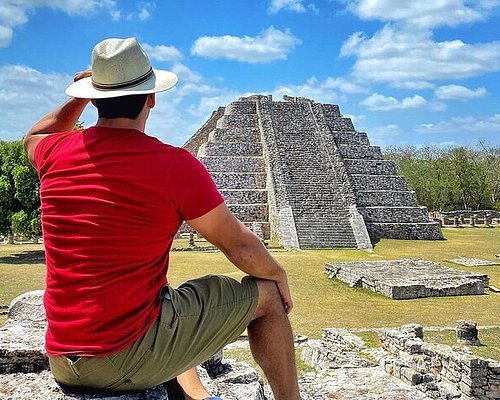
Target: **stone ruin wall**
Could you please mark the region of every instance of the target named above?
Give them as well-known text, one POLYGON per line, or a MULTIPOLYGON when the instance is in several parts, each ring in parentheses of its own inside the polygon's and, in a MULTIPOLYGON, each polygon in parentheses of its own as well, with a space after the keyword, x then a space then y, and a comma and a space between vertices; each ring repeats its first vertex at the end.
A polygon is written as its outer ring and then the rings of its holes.
POLYGON ((451 346, 424 342, 423 326, 412 324, 403 326, 399 329, 393 329, 383 330, 380 335, 383 348, 391 354, 380 361, 380 365, 384 367, 387 372, 414 386, 432 398, 441 398, 463 400, 489 400, 500 399, 500 362, 481 358, 459 348, 451 346))
POLYGON ((396 378, 406 385, 405 393, 399 391, 383 398, 399 399, 480 400, 500 400, 500 362, 473 355, 468 348, 429 343, 424 342, 423 326, 416 324, 408 324, 396 329, 379 329, 379 336, 382 347, 367 348, 363 340, 348 330, 331 328, 323 329, 322 340, 309 340, 303 348, 302 360, 320 372, 351 369, 360 371, 358 385, 363 385, 363 377, 375 374, 380 384, 385 380, 384 373, 396 378), (369 375, 368 370, 373 371, 369 375))
POLYGON ((404 239, 443 239, 438 223, 429 221, 426 208, 418 206, 414 192, 408 190, 404 178, 398 175, 394 162, 382 159, 380 147, 370 145, 366 133, 356 131, 350 119, 342 117, 338 106, 316 103, 312 100, 285 96, 285 102, 273 101, 272 96, 251 96, 231 103, 226 107, 220 107, 184 147, 197 156, 207 167, 224 196, 229 207, 248 226, 262 232, 265 239, 272 239, 289 248, 339 247, 350 248, 371 248, 371 243, 382 237, 404 239))

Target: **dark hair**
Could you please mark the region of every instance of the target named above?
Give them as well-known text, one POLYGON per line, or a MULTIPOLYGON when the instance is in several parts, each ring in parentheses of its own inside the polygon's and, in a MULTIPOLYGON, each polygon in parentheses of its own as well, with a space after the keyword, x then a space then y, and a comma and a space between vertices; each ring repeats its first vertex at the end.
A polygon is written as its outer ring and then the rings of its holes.
POLYGON ((114 98, 94 99, 95 105, 98 111, 99 118, 126 118, 134 120, 136 119, 143 108, 147 98, 148 94, 139 94, 137 95, 123 96, 114 98))

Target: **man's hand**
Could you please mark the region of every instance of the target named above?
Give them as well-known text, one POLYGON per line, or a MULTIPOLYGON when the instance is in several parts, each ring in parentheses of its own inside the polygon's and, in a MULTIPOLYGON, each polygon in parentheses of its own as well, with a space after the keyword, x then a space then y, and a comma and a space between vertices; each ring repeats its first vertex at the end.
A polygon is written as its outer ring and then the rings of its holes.
POLYGON ((75 72, 74 78, 74 82, 78 81, 79 80, 87 77, 91 77, 92 75, 92 71, 90 70, 86 70, 84 71, 80 71, 76 73, 75 72))
POLYGON ((290 313, 293 307, 293 304, 289 287, 288 282, 288 281, 285 274, 285 279, 276 281, 276 282, 282 301, 285 311, 288 315, 290 313))
POLYGON ((235 217, 224 203, 199 218, 187 221, 190 226, 199 233, 207 240, 219 248, 233 264, 248 275, 263 279, 275 281, 281 297, 284 308, 287 314, 292 310, 293 306, 286 272, 270 254, 257 236, 256 236, 235 217))

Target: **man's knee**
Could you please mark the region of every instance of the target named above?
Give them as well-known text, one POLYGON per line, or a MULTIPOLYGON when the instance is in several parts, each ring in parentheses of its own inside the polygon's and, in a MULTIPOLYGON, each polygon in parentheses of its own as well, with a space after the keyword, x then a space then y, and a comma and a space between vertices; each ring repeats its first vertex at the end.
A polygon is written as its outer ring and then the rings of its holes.
POLYGON ((255 319, 270 313, 283 311, 284 312, 278 288, 275 282, 270 280, 256 279, 259 295, 259 300, 255 311, 252 319, 255 319))

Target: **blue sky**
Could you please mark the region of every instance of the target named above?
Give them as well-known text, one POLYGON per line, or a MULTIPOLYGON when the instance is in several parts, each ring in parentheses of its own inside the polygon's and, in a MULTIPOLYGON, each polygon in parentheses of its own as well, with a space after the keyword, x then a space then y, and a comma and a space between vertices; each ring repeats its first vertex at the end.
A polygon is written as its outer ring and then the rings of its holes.
MULTIPOLYGON (((182 145, 206 120, 216 108, 248 94, 272 94, 275 100, 281 100, 284 94, 310 98, 318 102, 339 104, 344 116, 351 117, 357 130, 367 132, 372 144, 382 147, 412 145, 476 145, 480 140, 497 147, 500 143, 500 0, 221 0, 147 1, 101 0, 2 0, 0 4, 0 139, 18 140, 32 124, 65 99, 64 90, 75 72, 89 67, 91 50, 96 43, 107 37, 137 37, 156 68, 172 70, 181 80, 176 88, 158 96, 158 104, 148 123, 147 132, 171 144, 182 145)), ((97 117, 90 105, 82 117, 85 125, 92 125, 97 117)))

